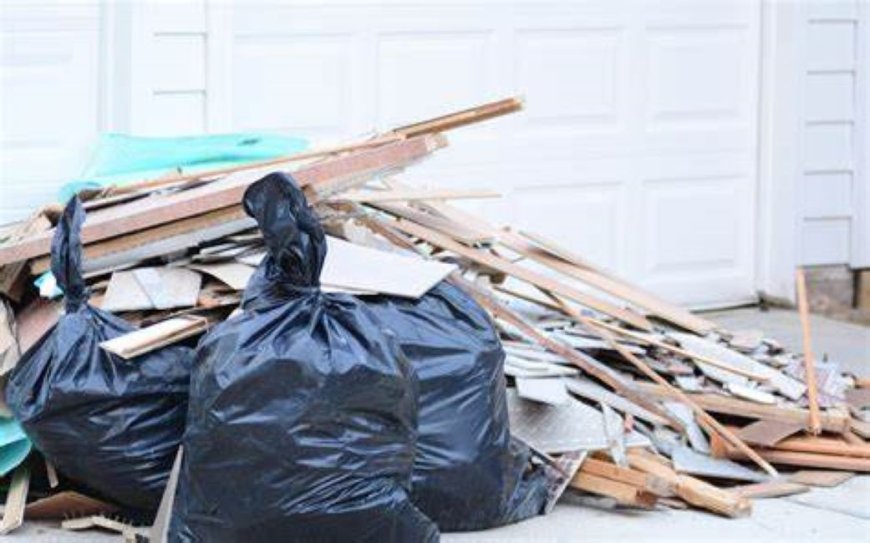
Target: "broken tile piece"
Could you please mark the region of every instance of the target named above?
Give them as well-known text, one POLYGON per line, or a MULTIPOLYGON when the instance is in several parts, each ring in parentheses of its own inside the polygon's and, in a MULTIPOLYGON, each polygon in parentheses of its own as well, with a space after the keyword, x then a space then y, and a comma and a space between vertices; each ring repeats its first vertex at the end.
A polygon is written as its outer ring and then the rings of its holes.
POLYGON ((764 474, 756 472, 742 465, 727 459, 713 458, 705 454, 699 453, 687 447, 678 445, 674 447, 671 456, 674 468, 678 472, 709 477, 757 482, 765 481, 768 477, 764 474))
POLYGON ((566 403, 570 400, 564 381, 560 378, 517 378, 516 381, 518 394, 525 399, 552 405, 562 405, 566 403))

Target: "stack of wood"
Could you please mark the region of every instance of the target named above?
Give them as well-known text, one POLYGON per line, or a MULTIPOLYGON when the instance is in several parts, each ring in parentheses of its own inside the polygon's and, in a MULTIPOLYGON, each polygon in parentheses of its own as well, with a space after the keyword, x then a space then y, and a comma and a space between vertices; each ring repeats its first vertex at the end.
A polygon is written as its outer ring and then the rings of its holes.
MULTIPOLYGON (((365 140, 264 162, 190 175, 181 174, 81 194, 89 214, 82 231, 86 272, 95 305, 117 314, 141 328, 102 347, 126 359, 175 342, 190 341, 237 310, 245 284, 264 255, 262 238, 239 204, 245 188, 272 170, 289 172, 304 189, 331 236, 322 285, 362 296, 376 292, 416 298, 445 277, 470 293, 493 317, 505 345, 511 417, 514 432, 564 475, 564 485, 604 503, 641 508, 700 508, 733 518, 751 513, 751 499, 805 491, 808 485, 828 484, 842 474, 799 472, 795 480, 779 475, 774 465, 858 472, 870 471, 870 382, 841 372, 833 363, 814 364, 806 330, 805 356, 789 352, 757 331, 730 331, 630 284, 553 242, 533 233, 498 227, 448 202, 459 199, 498 196, 490 191, 422 189, 402 181, 400 171, 448 145, 442 132, 522 109, 520 100, 507 99, 395 129, 365 140)), ((50 269, 50 245, 60 205, 50 205, 0 233, 0 289, 6 300, 0 346, 15 344, 1 354, 3 375, 13 368, 18 354, 33 345, 56 321, 61 305, 40 296, 32 282, 50 269)), ((50 277, 44 277, 40 289, 45 296, 53 290, 50 277)), ((10 492, 8 500, 24 500, 10 492)))

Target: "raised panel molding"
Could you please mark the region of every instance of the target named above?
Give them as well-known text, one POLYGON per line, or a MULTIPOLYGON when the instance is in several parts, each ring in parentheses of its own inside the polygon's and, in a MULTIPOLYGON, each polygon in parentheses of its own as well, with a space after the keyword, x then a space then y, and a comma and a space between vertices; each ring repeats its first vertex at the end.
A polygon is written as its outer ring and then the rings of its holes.
POLYGON ((350 113, 350 96, 354 91, 354 83, 351 77, 351 37, 347 35, 249 36, 237 38, 233 47, 232 114, 234 130, 278 130, 305 135, 340 135, 347 132, 346 127, 350 113))
POLYGON ((742 263, 740 245, 745 237, 741 220, 741 214, 736 212, 742 201, 740 186, 746 181, 738 177, 700 177, 676 179, 658 179, 644 183, 645 207, 645 227, 643 231, 645 242, 645 269, 652 275, 716 272, 738 269, 742 263))
POLYGON ((615 123, 622 107, 620 96, 625 84, 623 75, 626 68, 622 61, 623 33, 617 28, 600 29, 542 29, 518 31, 516 39, 516 88, 526 96, 528 101, 528 112, 525 118, 528 125, 611 125, 615 123))
POLYGON ((649 65, 647 71, 649 90, 647 116, 652 125, 679 122, 739 121, 744 114, 747 82, 746 74, 747 56, 745 44, 745 29, 728 27, 705 27, 691 28, 677 27, 673 28, 656 28, 649 31, 649 65))
POLYGON ((488 31, 465 32, 411 32, 382 34, 377 36, 376 69, 376 117, 378 126, 387 127, 438 114, 485 100, 492 86, 491 35, 488 31))

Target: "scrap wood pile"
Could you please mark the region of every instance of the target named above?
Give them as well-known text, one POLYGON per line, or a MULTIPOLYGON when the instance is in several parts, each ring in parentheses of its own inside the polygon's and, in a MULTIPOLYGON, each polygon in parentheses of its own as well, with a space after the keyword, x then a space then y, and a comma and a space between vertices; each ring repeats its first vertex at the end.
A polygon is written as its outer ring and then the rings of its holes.
MULTIPOLYGON (((19 359, 34 358, 74 297, 120 319, 119 331, 98 339, 100 354, 113 364, 159 364, 197 345, 244 316, 243 300, 262 297, 270 263, 286 259, 323 292, 347 293, 376 307, 388 296, 415 305, 446 283, 474 299, 489 315, 504 349, 505 400, 513 437, 531 452, 531 462, 547 472, 547 499, 534 513, 546 513, 565 491, 580 494, 588 504, 649 509, 692 507, 735 518, 751 513, 751 499, 781 496, 844 480, 847 473, 870 472, 870 382, 841 372, 835 362, 813 360, 806 328, 806 356, 790 352, 757 330, 729 331, 618 278, 554 242, 533 233, 498 227, 450 202, 454 200, 495 196, 490 191, 419 188, 401 179, 401 171, 448 145, 443 132, 522 109, 519 100, 508 99, 400 128, 348 145, 304 151, 292 156, 196 174, 185 173, 78 193, 82 203, 65 208, 52 204, 0 233, 0 285, 4 298, 0 334, 3 379, 11 378, 6 396, 24 404, 43 393, 21 389, 28 381, 19 359), (312 225, 287 226, 279 200, 282 183, 298 185, 326 232, 325 262, 310 262, 323 257, 312 225), (81 240, 82 262, 67 248, 81 240), (785 477, 773 466, 790 470, 813 468, 785 477), (60 285, 66 294, 63 302, 52 296, 60 285), (273 172, 288 174, 276 182, 273 172)), ((26 518, 66 518, 64 525, 72 529, 100 526, 134 535, 154 518, 129 516, 128 504, 86 477, 88 465, 65 471, 31 453, 28 440, 6 412, 2 472, 10 477, 1 531, 12 531, 26 518)), ((167 454, 154 496, 164 495, 154 529, 165 532, 179 468, 170 476, 174 447, 167 454)), ((45 458, 63 454, 31 438, 45 458)), ((522 519, 506 515, 493 525, 522 519)))

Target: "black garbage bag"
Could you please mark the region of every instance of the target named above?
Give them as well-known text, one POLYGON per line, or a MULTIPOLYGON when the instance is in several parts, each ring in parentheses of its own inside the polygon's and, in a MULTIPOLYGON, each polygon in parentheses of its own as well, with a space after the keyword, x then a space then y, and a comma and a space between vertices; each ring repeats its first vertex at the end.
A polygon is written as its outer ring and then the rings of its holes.
POLYGON ((417 300, 386 296, 372 297, 370 305, 395 333, 418 378, 419 388, 418 440, 412 483, 413 502, 444 531, 467 531, 484 529, 519 521, 542 513, 547 499, 547 480, 543 469, 531 467, 529 447, 510 437, 503 369, 505 355, 496 331, 484 309, 459 288, 445 281, 417 300))
POLYGON ((364 302, 350 295, 321 292, 318 281, 327 248, 323 231, 293 179, 275 172, 251 185, 244 196, 244 208, 259 224, 269 253, 247 286, 242 313, 214 327, 200 342, 193 375, 184 454, 170 533, 171 541, 236 542, 415 542, 438 541, 438 528, 412 505, 409 494, 416 430, 416 384, 398 345, 364 302))
POLYGON ((75 197, 65 208, 53 240, 51 270, 65 296, 65 312, 54 327, 24 354, 10 377, 6 391, 6 401, 37 449, 65 476, 122 505, 138 510, 147 517, 156 511, 184 431, 190 371, 193 358, 193 350, 180 346, 163 348, 130 360, 124 360, 102 349, 101 342, 136 329, 125 321, 87 304, 89 294, 81 272, 81 248, 80 231, 85 215, 81 202, 75 197))

